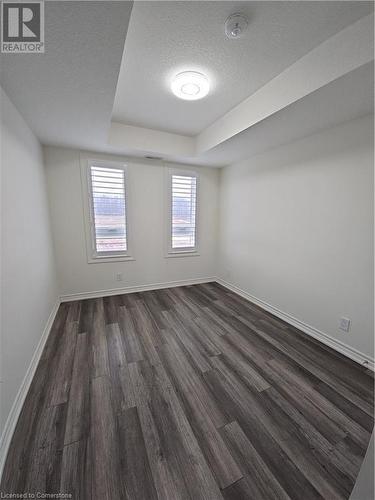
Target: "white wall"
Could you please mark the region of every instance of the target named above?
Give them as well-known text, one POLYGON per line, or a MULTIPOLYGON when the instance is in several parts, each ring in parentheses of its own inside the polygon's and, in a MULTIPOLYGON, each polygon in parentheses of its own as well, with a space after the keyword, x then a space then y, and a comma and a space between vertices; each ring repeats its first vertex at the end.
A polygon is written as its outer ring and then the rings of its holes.
POLYGON ((222 279, 359 351, 373 357, 373 302, 373 116, 369 115, 262 154, 222 170, 220 183, 219 274, 222 279), (349 317, 352 321, 351 333, 344 333, 337 328, 340 316, 349 317))
POLYGON ((2 390, 1 399, 1 422, 0 435, 4 429, 5 423, 51 312, 56 301, 58 294, 53 252, 42 151, 41 146, 21 116, 3 91, 1 97, 1 236, 1 369, 2 390))
POLYGON ((137 286, 211 277, 216 275, 216 257, 218 198, 218 170, 200 167, 198 203, 199 237, 199 256, 171 258, 165 258, 165 235, 164 231, 165 215, 165 167, 161 164, 139 161, 128 161, 124 158, 92 153, 81 153, 82 158, 100 159, 104 158, 117 161, 124 161, 128 164, 129 226, 132 239, 130 243, 135 260, 110 263, 88 263, 85 246, 83 206, 80 171, 80 151, 51 147, 46 147, 45 154, 48 188, 61 294, 65 295, 137 286), (115 280, 116 273, 123 273, 123 281, 119 282, 115 280))

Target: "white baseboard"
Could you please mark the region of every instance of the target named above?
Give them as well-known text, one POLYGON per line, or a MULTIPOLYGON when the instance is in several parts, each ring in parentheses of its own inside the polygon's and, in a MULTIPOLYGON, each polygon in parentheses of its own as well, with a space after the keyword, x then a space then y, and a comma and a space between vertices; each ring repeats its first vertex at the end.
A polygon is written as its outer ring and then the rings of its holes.
POLYGON ((319 330, 314 327, 309 325, 289 314, 284 312, 268 303, 244 291, 235 285, 229 283, 219 278, 215 279, 218 283, 251 302, 276 316, 300 330, 309 335, 342 354, 362 365, 366 365, 366 367, 374 371, 375 364, 375 360, 369 356, 338 340, 319 330))
POLYGON ((166 282, 135 286, 95 291, 91 292, 83 292, 72 294, 60 295, 61 302, 66 302, 94 298, 116 295, 138 292, 183 286, 205 283, 216 281, 216 277, 207 277, 205 278, 201 278, 166 282))
POLYGON ((44 329, 21 384, 8 416, 0 440, 0 482, 2 475, 9 447, 18 419, 37 367, 42 353, 58 310, 60 304, 60 300, 57 300, 53 307, 44 329))

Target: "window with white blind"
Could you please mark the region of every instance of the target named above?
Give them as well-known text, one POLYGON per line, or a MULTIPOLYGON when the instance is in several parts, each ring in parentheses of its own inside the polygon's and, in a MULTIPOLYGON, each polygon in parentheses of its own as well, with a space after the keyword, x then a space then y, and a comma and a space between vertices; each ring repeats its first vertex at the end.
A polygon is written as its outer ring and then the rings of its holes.
POLYGON ((169 173, 169 253, 188 253, 197 251, 197 177, 196 173, 188 171, 170 170, 169 173))
POLYGON ((129 255, 127 219, 126 171, 125 166, 121 165, 89 162, 87 171, 89 206, 90 233, 91 239, 91 255, 92 259, 125 257, 129 255))

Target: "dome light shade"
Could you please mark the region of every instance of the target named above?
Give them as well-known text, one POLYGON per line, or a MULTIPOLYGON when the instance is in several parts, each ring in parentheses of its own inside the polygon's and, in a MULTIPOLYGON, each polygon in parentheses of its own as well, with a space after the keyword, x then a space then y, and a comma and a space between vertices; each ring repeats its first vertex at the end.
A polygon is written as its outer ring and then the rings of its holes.
POLYGON ((206 76, 198 72, 190 71, 186 71, 180 73, 176 75, 172 81, 171 85, 171 89, 174 94, 178 97, 182 99, 189 100, 196 100, 200 99, 204 97, 208 94, 209 90, 209 82, 206 76))

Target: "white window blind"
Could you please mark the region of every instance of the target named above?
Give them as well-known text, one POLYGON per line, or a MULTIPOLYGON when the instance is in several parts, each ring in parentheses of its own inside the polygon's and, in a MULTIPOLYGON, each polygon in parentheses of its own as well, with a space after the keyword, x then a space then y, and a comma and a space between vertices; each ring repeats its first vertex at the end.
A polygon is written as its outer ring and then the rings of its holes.
POLYGON ((128 246, 127 241, 126 208, 125 172, 123 168, 119 168, 100 166, 90 166, 89 171, 91 194, 92 230, 93 234, 94 253, 98 256, 106 256, 126 254, 128 246))
POLYGON ((196 203, 197 181, 196 176, 172 174, 171 179, 171 244, 172 250, 184 250, 195 249, 196 245, 196 203))

